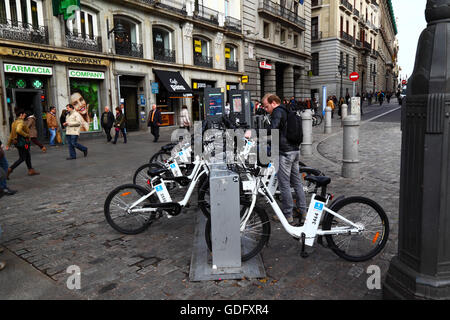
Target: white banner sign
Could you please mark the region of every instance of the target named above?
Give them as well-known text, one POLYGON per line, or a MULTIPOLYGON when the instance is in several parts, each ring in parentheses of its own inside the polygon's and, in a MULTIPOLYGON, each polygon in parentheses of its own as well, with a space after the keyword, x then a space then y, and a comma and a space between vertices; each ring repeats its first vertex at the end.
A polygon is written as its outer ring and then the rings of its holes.
POLYGON ((5 73, 12 73, 29 74, 42 75, 46 75, 50 76, 54 73, 53 72, 51 67, 39 66, 24 65, 8 64, 4 63, 4 69, 5 73))
POLYGON ((105 73, 103 72, 90 71, 76 70, 69 70, 69 77, 72 78, 76 78, 95 79, 105 79, 105 73))

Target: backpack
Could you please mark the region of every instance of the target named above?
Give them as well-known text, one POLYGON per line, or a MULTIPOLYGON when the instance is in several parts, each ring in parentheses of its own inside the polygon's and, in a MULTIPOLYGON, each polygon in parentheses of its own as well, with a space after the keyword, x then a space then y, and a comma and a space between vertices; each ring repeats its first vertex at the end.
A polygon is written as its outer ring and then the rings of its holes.
POLYGON ((298 146, 299 145, 303 142, 303 137, 302 118, 296 111, 292 111, 289 107, 289 110, 286 106, 282 106, 283 109, 287 112, 286 131, 286 137, 287 139, 290 143, 298 146))

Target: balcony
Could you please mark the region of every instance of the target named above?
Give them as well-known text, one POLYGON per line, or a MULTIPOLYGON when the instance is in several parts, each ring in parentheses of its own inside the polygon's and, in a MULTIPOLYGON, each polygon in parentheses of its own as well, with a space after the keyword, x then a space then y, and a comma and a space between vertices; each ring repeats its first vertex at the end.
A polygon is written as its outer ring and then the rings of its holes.
POLYGON ((204 21, 218 26, 219 24, 219 12, 215 10, 209 8, 202 5, 198 5, 193 13, 194 20, 195 19, 196 19, 204 21))
POLYGON ((212 57, 196 54, 195 56, 194 54, 194 65, 203 67, 212 68, 213 68, 213 61, 212 57))
POLYGON ((229 16, 225 17, 225 28, 229 29, 230 31, 234 31, 240 33, 242 33, 242 27, 241 20, 239 20, 229 16))
POLYGON ((172 12, 183 15, 187 15, 187 13, 185 1, 179 0, 138 0, 140 1, 149 4, 156 6, 154 7, 165 9, 172 12))
POLYGON ((75 31, 76 32, 66 32, 65 36, 68 49, 69 48, 76 49, 86 51, 102 52, 102 38, 93 36, 85 35, 79 33, 75 31))
POLYGON ((322 6, 323 4, 323 0, 312 0, 311 3, 312 9, 314 9, 316 7, 322 6))
POLYGON ((355 47, 360 48, 362 48, 362 43, 359 39, 355 39, 355 45, 354 43, 355 47))
POLYGON ((363 49, 368 50, 370 52, 372 51, 372 47, 371 44, 365 41, 363 43, 363 49))
POLYGON ((115 51, 117 55, 129 56, 132 57, 143 58, 143 45, 124 40, 122 41, 116 39, 115 44, 115 51))
POLYGON ((41 44, 49 44, 48 26, 38 26, 21 22, 4 19, 0 19, 0 38, 10 40, 17 41, 21 41, 34 43, 41 44))
POLYGON ((346 0, 340 0, 340 8, 344 10, 349 14, 352 14, 353 12, 353 6, 346 0))
POLYGON ((348 43, 352 45, 354 44, 354 38, 349 34, 343 31, 341 31, 341 39, 348 43))
POLYGON ((322 39, 322 32, 320 31, 321 32, 317 31, 313 31, 311 34, 311 40, 314 41, 318 41, 322 39))
POLYGON ((306 29, 306 23, 305 19, 299 16, 299 15, 285 7, 280 6, 280 5, 269 0, 260 0, 259 4, 258 11, 261 15, 265 15, 272 19, 279 19, 280 17, 283 19, 280 23, 287 22, 292 25, 305 31, 306 29))
POLYGON ((226 70, 233 71, 239 71, 239 66, 238 61, 233 61, 229 59, 226 59, 226 70))
POLYGON ((360 15, 359 9, 358 11, 355 7, 353 10, 353 18, 356 20, 358 20, 360 15))
POLYGON ((162 61, 167 62, 175 63, 176 61, 176 52, 177 51, 168 49, 160 48, 156 48, 155 46, 154 51, 154 60, 162 61))
POLYGON ((373 57, 377 58, 378 56, 378 51, 374 49, 372 49, 371 53, 373 57))

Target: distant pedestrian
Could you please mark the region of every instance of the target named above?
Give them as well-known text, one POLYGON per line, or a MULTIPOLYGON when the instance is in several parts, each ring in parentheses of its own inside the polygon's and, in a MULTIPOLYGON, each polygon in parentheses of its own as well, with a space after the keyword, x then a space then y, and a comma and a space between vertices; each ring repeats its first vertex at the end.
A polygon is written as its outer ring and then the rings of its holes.
POLYGON ((101 124, 106 134, 107 138, 107 142, 111 142, 112 138, 111 134, 111 130, 114 124, 115 119, 113 114, 108 106, 105 106, 104 111, 101 117, 101 124))
MULTIPOLYGON (((181 112, 181 126, 187 130, 190 131, 191 123, 187 106, 185 105, 183 105, 181 112)), ((228 104, 229 106, 229 103, 228 104)))
POLYGON ((327 107, 330 107, 331 109, 331 113, 333 119, 334 117, 334 113, 335 105, 333 99, 333 97, 330 97, 328 98, 327 107))
POLYGON ((153 142, 157 142, 159 138, 159 127, 161 126, 162 122, 162 118, 161 113, 157 108, 155 104, 152 105, 152 110, 149 115, 148 126, 151 130, 151 134, 155 137, 154 138, 153 142))
POLYGON ((378 98, 380 106, 382 106, 384 101, 384 97, 385 97, 384 93, 380 91, 379 94, 378 98))
POLYGON ((10 175, 21 163, 25 162, 27 166, 29 176, 39 175, 39 173, 34 170, 31 163, 30 144, 30 137, 29 130, 24 121, 27 115, 23 109, 16 108, 15 112, 17 119, 13 122, 9 139, 5 149, 8 150, 13 143, 17 150, 18 150, 19 158, 8 170, 7 175, 8 180, 10 175))
POLYGON ((46 149, 38 139, 38 134, 36 126, 36 119, 34 115, 35 114, 29 114, 25 121, 26 124, 29 129, 30 137, 31 141, 36 145, 45 153, 46 151, 46 149))
POLYGON ((18 191, 10 190, 7 186, 7 181, 6 176, 8 171, 9 165, 6 156, 5 152, 4 152, 2 143, 0 140, 0 193, 0 197, 4 195, 11 196, 9 195, 13 195, 18 191))
POLYGON ((66 160, 75 160, 77 157, 75 149, 81 150, 86 158, 88 154, 88 148, 78 143, 78 140, 83 121, 82 117, 75 109, 73 105, 68 106, 69 113, 66 118, 66 122, 63 124, 66 129, 66 136, 68 143, 69 153, 70 157, 66 160))
POLYGON ((345 101, 343 97, 341 97, 338 105, 338 113, 339 117, 343 118, 342 117, 342 107, 345 103, 345 101))
POLYGON ((116 107, 116 118, 114 123, 115 131, 115 137, 113 143, 114 144, 116 144, 119 136, 120 132, 122 132, 125 145, 127 142, 127 137, 125 129, 125 118, 120 107, 116 107))
POLYGON ((50 134, 50 146, 56 146, 55 139, 56 141, 56 136, 58 128, 58 125, 56 115, 56 108, 54 107, 50 107, 50 112, 47 113, 47 124, 50 134))
POLYGON ((61 131, 62 145, 64 145, 67 143, 66 134, 66 128, 64 125, 65 122, 66 124, 66 119, 69 114, 69 108, 67 107, 71 106, 68 104, 64 110, 63 109, 60 118, 61 131))

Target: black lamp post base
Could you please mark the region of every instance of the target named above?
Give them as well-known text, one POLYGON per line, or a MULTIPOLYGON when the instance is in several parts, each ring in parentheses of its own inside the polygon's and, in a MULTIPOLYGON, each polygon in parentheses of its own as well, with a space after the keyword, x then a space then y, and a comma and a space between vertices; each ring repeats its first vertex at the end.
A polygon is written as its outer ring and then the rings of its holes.
POLYGON ((431 277, 427 275, 420 274, 399 260, 398 257, 394 257, 391 261, 389 269, 384 282, 383 283, 383 299, 388 300, 450 300, 450 276, 439 276, 431 277))

